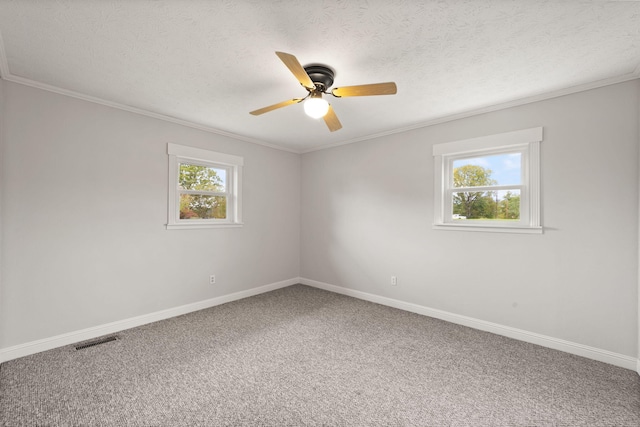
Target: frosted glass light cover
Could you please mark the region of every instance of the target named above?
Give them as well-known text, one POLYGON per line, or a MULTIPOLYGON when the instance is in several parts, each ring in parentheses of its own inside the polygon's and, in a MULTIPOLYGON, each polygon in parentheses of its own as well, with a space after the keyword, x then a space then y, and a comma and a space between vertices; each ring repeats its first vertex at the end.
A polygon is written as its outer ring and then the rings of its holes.
POLYGON ((304 110, 307 115, 313 118, 320 118, 326 115, 329 109, 329 105, 327 101, 321 98, 317 98, 313 97, 306 100, 304 104, 304 110))

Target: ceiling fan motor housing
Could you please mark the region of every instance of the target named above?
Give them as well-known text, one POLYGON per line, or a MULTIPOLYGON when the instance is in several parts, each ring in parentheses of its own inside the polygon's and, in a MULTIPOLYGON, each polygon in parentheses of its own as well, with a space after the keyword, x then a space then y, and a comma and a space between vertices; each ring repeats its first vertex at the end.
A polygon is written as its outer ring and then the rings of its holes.
POLYGON ((321 65, 309 65, 303 68, 307 74, 308 74, 311 80, 316 86, 321 85, 320 91, 324 92, 327 89, 333 85, 334 79, 335 74, 333 70, 328 67, 321 65))

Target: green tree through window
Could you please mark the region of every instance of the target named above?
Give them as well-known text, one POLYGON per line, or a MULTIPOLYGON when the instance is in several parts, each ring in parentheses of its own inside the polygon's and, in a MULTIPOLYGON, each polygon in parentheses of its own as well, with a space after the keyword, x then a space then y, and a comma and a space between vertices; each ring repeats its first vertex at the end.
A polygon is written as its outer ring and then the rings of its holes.
MULTIPOLYGON (((476 192, 462 192, 454 193, 453 198, 453 213, 462 215, 469 219, 478 218, 491 218, 490 214, 494 202, 489 193, 481 191, 476 192)), ((455 168, 453 172, 454 187, 458 188, 463 187, 477 187, 495 185, 496 181, 490 178, 492 171, 476 165, 469 164, 455 168)))
POLYGON ((505 195, 498 205, 498 218, 503 219, 520 219, 520 196, 511 192, 512 191, 507 191, 505 195))
POLYGON ((226 193, 226 188, 225 184, 226 172, 224 169, 217 169, 210 167, 191 164, 181 163, 179 171, 179 186, 180 190, 191 190, 187 193, 180 194, 180 219, 222 219, 226 218, 227 206, 227 199, 226 195, 215 193, 226 193))
POLYGON ((432 149, 434 164, 433 229, 444 230, 536 234, 542 233, 540 202, 540 147, 543 135, 543 127, 538 127, 435 144, 432 149))
POLYGON ((467 219, 488 219, 511 220, 520 219, 520 199, 519 190, 509 191, 487 191, 486 187, 496 186, 498 182, 491 177, 493 170, 469 163, 453 169, 453 179, 454 187, 466 190, 453 193, 453 214, 463 216, 467 219), (468 191, 476 187, 483 187, 481 191, 468 191))

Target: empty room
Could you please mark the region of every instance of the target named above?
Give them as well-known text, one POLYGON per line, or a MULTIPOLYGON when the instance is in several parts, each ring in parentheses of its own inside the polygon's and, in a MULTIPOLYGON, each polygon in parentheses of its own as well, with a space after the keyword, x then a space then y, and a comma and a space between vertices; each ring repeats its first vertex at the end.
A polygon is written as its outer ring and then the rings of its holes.
POLYGON ((640 1, 369 0, 269 1, 249 0, 0 0, 0 426, 640 426, 640 226, 640 1))

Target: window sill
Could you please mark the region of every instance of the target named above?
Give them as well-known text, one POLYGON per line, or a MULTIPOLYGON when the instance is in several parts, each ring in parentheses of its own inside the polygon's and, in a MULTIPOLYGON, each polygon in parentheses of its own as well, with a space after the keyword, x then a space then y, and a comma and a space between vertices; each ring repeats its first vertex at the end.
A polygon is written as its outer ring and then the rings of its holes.
POLYGON ((219 224, 203 223, 195 223, 191 224, 166 224, 166 230, 179 229, 198 229, 219 228, 238 228, 243 227, 244 223, 223 223, 219 224))
POLYGON ((536 234, 543 234, 543 227, 511 226, 497 226, 454 224, 433 224, 433 229, 460 231, 485 232, 502 233, 536 234))

